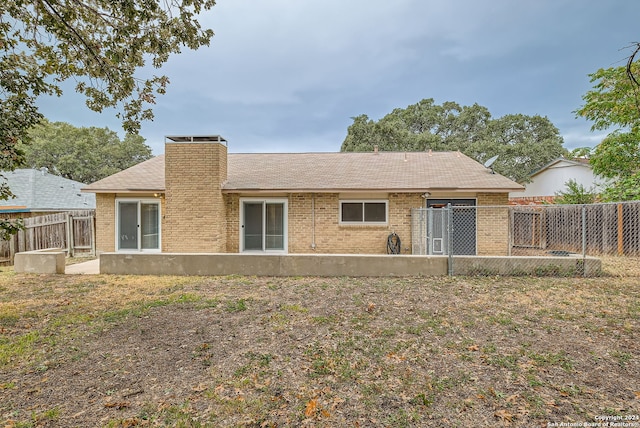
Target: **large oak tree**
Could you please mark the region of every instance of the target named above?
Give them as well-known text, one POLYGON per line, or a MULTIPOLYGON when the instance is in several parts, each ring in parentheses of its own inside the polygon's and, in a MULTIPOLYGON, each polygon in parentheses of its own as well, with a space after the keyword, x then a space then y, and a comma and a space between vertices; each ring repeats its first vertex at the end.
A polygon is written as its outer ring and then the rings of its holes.
POLYGON ((137 164, 152 157, 151 148, 145 144, 145 139, 139 135, 127 134, 122 141, 115 132, 107 128, 87 127, 76 127, 64 122, 50 122, 43 120, 40 124, 34 127, 30 132, 31 143, 24 147, 25 157, 25 165, 34 169, 46 168, 50 173, 62 176, 66 178, 84 183, 91 183, 137 164))
POLYGON ((497 154, 499 159, 492 165, 495 171, 516 181, 523 183, 527 181, 529 174, 567 152, 563 147, 563 140, 557 128, 545 117, 513 114, 494 119, 487 108, 476 104, 469 106, 461 106, 454 102, 446 102, 441 105, 435 104, 433 99, 424 99, 405 108, 397 108, 376 122, 363 115, 354 117, 341 148, 342 151, 371 151, 375 146, 384 151, 459 151, 483 163, 497 154))

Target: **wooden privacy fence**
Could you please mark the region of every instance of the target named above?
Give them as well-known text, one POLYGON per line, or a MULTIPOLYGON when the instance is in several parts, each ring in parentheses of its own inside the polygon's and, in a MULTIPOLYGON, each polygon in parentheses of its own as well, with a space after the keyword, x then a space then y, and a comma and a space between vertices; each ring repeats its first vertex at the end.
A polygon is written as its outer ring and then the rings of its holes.
POLYGON ((564 251, 594 255, 606 254, 636 256, 640 255, 640 200, 631 202, 591 204, 585 205, 563 205, 519 206, 511 208, 512 247, 564 251))
POLYGON ((20 231, 10 239, 6 241, 0 241, 0 262, 12 264, 16 253, 51 248, 61 248, 65 250, 68 256, 87 255, 95 256, 95 214, 91 209, 84 211, 75 211, 45 215, 23 219, 24 229, 20 231))

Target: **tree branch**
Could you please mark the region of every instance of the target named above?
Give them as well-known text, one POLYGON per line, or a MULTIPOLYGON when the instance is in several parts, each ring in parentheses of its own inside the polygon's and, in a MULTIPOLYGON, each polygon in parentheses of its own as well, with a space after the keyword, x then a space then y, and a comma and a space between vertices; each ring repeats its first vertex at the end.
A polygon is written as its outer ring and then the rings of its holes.
POLYGON ((633 72, 633 64, 635 60, 636 56, 640 51, 640 42, 635 42, 635 49, 629 57, 627 61, 626 68, 626 73, 631 82, 633 90, 634 96, 635 105, 636 109, 640 112, 640 84, 636 78, 633 72))
POLYGON ((636 55, 640 52, 640 42, 635 42, 636 47, 633 53, 629 56, 626 67, 626 71, 627 75, 632 82, 637 86, 640 86, 640 84, 633 74, 632 65, 635 60, 636 55))
POLYGON ((70 25, 51 3, 47 0, 42 0, 43 3, 46 4, 49 9, 68 30, 75 35, 76 40, 80 42, 87 50, 94 59, 100 68, 107 77, 108 78, 112 78, 108 65, 97 55, 95 51, 85 40, 77 31, 74 27, 70 25))

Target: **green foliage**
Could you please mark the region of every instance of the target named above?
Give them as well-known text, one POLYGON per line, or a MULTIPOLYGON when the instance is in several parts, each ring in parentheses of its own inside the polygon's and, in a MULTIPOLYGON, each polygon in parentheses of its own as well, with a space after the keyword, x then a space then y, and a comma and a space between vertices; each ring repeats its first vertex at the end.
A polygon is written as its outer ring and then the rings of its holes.
POLYGON ((575 180, 571 179, 565 183, 566 191, 557 192, 555 202, 559 204, 590 204, 596 202, 597 195, 593 188, 586 189, 583 185, 578 183, 575 180))
MULTIPOLYGON (((614 68, 602 69, 590 75, 594 88, 583 96, 584 105, 576 111, 577 115, 593 121, 592 130, 602 130, 614 128, 596 148, 590 159, 594 173, 611 180, 602 193, 602 199, 606 201, 640 200, 640 129, 640 88, 629 77, 626 66, 614 68)), ((632 73, 637 74, 640 70, 640 65, 633 61, 629 66, 632 73)))
MULTIPOLYGON (((590 82, 594 84, 594 88, 583 95, 584 105, 576 111, 577 115, 593 122, 592 130, 606 130, 612 127, 619 127, 636 131, 640 124, 640 111, 638 107, 640 103, 638 89, 628 77, 626 65, 604 69, 601 69, 590 75, 590 82)), ((636 62, 630 66, 634 74, 640 72, 640 65, 636 62)))
POLYGON ((590 162, 595 173, 603 177, 610 178, 627 177, 640 171, 640 132, 623 132, 616 130, 608 135, 596 148, 590 162))
POLYGON ((0 42, 5 52, 0 64, 3 92, 13 99, 24 93, 20 106, 33 106, 34 98, 42 94, 60 94, 59 82, 72 78, 77 81, 76 90, 87 97, 87 107, 99 112, 106 108, 122 105, 124 111, 121 115, 126 132, 138 131, 140 120, 152 118, 152 112, 144 107, 154 103, 156 94, 164 94, 168 81, 167 76, 153 76, 147 79, 138 78, 135 73, 149 63, 158 69, 174 54, 180 53, 182 47, 195 49, 208 44, 214 33, 210 30, 202 30, 196 18, 198 14, 215 6, 215 0, 181 0, 133 2, 115 2, 108 0, 61 2, 28 2, 9 0, 0 4, 0 42), (4 82, 11 76, 11 82, 4 82))
POLYGON ((45 167, 52 173, 70 179, 85 183, 91 183, 125 169, 152 157, 151 150, 145 143, 145 139, 138 135, 129 134, 121 141, 116 133, 106 128, 85 127, 79 128, 63 122, 53 122, 44 121, 32 129, 30 135, 32 142, 24 147, 26 165, 37 169, 45 167))
POLYGON ((370 119, 365 115, 354 117, 340 151, 372 151, 376 145, 382 151, 454 151, 458 150, 480 162, 484 162, 495 154, 500 156, 493 166, 496 172, 520 182, 526 182, 530 172, 543 166, 552 160, 568 152, 562 147, 563 141, 557 128, 544 116, 507 115, 498 119, 492 119, 488 109, 477 104, 470 106, 461 106, 454 102, 446 102, 441 105, 435 105, 433 99, 424 99, 403 109, 395 109, 377 122, 370 119))
POLYGON ((574 149, 569 152, 568 159, 588 159, 591 157, 593 150, 591 147, 579 147, 574 149))
MULTIPOLYGON (((212 8, 216 0, 148 0, 143 2, 100 0, 64 2, 46 0, 34 2, 18 0, 5 0, 0 3, 0 45, 2 52, 0 59, 0 170, 14 170, 21 162, 24 156, 18 146, 29 142, 28 130, 41 121, 43 117, 36 106, 38 97, 44 95, 62 95, 60 83, 71 78, 76 82, 76 91, 86 96, 86 105, 93 110, 101 113, 105 108, 118 107, 125 131, 137 134, 141 121, 154 118, 149 106, 155 103, 156 95, 165 93, 169 81, 166 76, 139 77, 147 63, 158 69, 169 59, 170 55, 179 53, 184 46, 194 50, 208 44, 213 35, 212 29, 203 30, 196 19, 197 15, 212 8)), ((0 200, 7 200, 12 195, 5 186, 0 191, 0 200)))
POLYGON ((602 191, 601 196, 602 200, 606 202, 629 201, 640 200, 640 172, 630 176, 620 178, 608 186, 602 191))

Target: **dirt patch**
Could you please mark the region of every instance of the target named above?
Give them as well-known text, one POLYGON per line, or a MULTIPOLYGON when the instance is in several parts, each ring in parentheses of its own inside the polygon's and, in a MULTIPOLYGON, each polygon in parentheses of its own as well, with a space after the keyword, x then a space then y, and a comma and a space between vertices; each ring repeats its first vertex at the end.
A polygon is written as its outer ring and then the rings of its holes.
POLYGON ((0 274, 0 420, 7 426, 23 427, 244 426, 547 426, 547 422, 588 422, 602 417, 631 418, 640 414, 640 347, 637 334, 640 314, 640 283, 635 276, 592 278, 312 278, 196 277, 40 276, 16 275, 9 271, 0 274))

